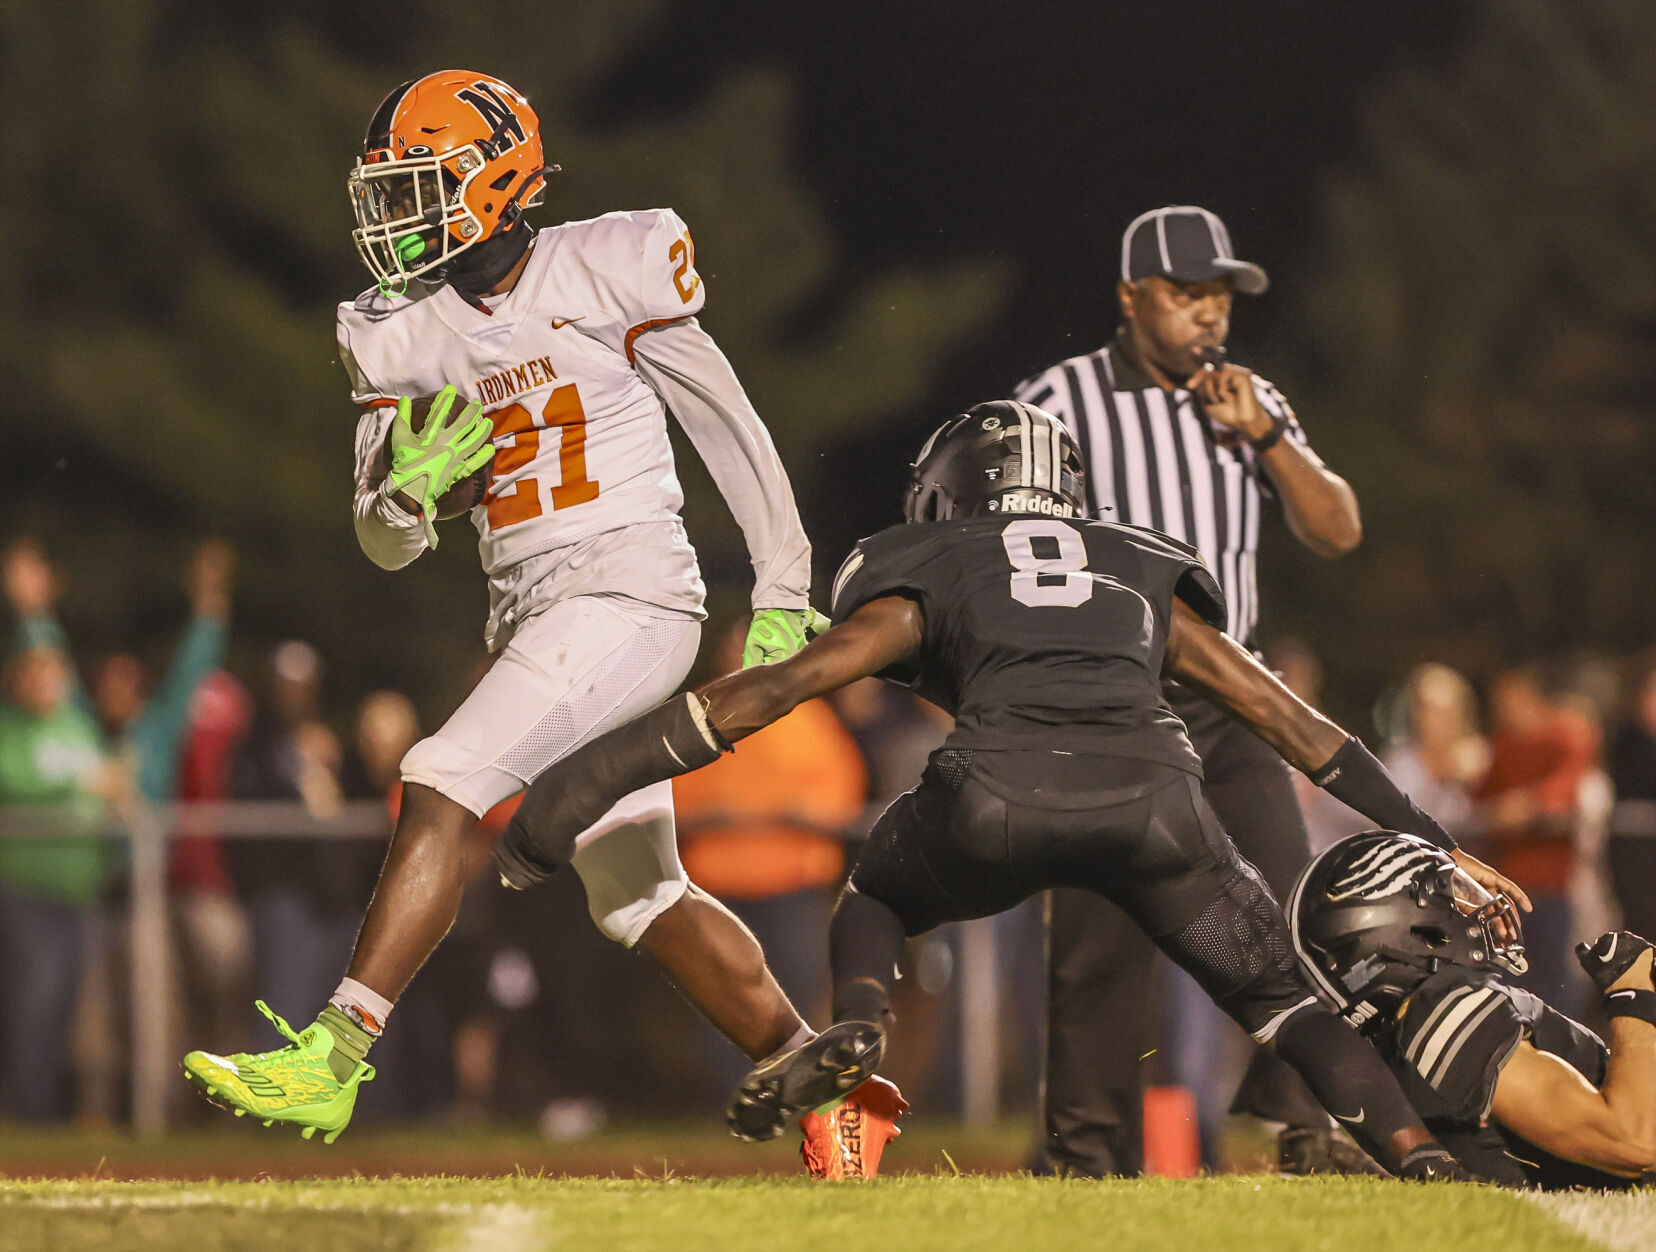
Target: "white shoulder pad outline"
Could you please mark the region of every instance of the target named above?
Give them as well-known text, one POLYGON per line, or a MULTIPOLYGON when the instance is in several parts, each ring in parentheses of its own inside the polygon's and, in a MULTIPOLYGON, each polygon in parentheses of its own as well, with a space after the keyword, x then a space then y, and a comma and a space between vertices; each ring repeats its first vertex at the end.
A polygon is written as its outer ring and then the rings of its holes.
POLYGON ((841 596, 850 580, 862 567, 867 557, 859 541, 842 564, 833 581, 830 602, 831 611, 838 617, 838 607, 841 596))
POLYGON ((1455 1060, 1489 1017, 1509 1001, 1499 986, 1469 983, 1453 988, 1444 995, 1404 1046, 1404 1059, 1435 1089, 1440 1089, 1455 1060))

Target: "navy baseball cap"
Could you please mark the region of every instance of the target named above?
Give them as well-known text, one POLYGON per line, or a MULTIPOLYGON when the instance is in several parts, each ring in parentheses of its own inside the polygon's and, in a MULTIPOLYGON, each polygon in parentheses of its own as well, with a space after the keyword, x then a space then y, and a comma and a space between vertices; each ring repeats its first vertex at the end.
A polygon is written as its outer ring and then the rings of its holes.
POLYGON ((1196 206, 1167 206, 1141 214, 1125 229, 1122 246, 1122 280, 1130 282, 1156 275, 1182 282, 1203 282, 1226 276, 1232 278, 1236 290, 1253 296, 1265 292, 1270 279, 1261 266, 1235 258, 1226 226, 1214 213, 1196 206))

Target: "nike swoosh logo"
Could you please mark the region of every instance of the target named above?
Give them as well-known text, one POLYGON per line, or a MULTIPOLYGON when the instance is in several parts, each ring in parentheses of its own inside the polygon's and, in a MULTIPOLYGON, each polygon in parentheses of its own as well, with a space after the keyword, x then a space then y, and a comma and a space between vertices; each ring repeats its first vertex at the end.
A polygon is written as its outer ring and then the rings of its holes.
POLYGON ((1610 993, 1606 998, 1608 999, 1624 998, 1634 998, 1637 994, 1636 989, 1626 989, 1610 993))
POLYGON ((661 741, 663 746, 670 756, 678 763, 680 767, 688 770, 688 765, 673 748, 665 736, 661 736, 661 741))
POLYGON ((1619 940, 1619 933, 1612 935, 1609 946, 1601 959, 1607 963, 1613 959, 1619 940))
POLYGON ((551 328, 555 330, 572 323, 584 320, 585 315, 569 319, 553 318, 551 324, 551 328))
POLYGON ((1363 1123, 1366 1118, 1366 1110, 1361 1108, 1355 1116, 1349 1116, 1334 1114, 1337 1119, 1349 1125, 1358 1125, 1363 1123))

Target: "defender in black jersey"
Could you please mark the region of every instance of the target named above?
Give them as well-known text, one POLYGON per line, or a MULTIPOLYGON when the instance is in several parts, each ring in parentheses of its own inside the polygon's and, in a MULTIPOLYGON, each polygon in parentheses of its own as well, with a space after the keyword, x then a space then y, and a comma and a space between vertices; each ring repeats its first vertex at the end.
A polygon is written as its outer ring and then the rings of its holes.
POLYGON ((1348 837, 1317 856, 1296 884, 1288 909, 1297 954, 1314 984, 1373 1042, 1430 1130, 1472 1171, 1503 1184, 1553 1189, 1623 1187, 1656 1171, 1656 989, 1651 982, 1651 944, 1629 932, 1614 932, 1578 949, 1578 958, 1603 991, 1613 1046, 1527 991, 1506 985, 1502 975, 1525 972, 1517 914, 1462 877, 1445 853, 1408 836, 1378 831, 1348 837))
MULTIPOLYGON (((948 422, 921 449, 904 512, 910 522, 861 542, 842 567, 833 590, 837 625, 790 660, 722 678, 596 739, 537 780, 494 854, 507 883, 526 887, 567 862, 576 835, 632 789, 701 766, 802 702, 874 673, 910 685, 956 717, 956 727, 915 790, 893 803, 862 848, 831 928, 836 1026, 814 1042, 755 1071, 731 1103, 731 1126, 745 1138, 772 1138, 791 1117, 832 1099, 873 1073, 882 1051, 890 988, 904 938, 948 921, 990 915, 1048 887, 1089 887, 1118 903, 1261 1043, 1273 1045, 1382 1166, 1409 1177, 1464 1176, 1423 1126, 1376 1055, 1314 995, 1295 965, 1286 924, 1267 887, 1225 837, 1200 794, 1200 763, 1160 690, 1168 674, 1253 727, 1286 758, 1371 819, 1454 847, 1438 825, 1404 796, 1362 745, 1303 704, 1222 631, 1223 597, 1196 552, 1158 533, 1079 518, 1081 471, 1075 445, 1056 419, 1023 403, 990 402, 948 422)), ((1465 871, 1496 888, 1518 889, 1458 850, 1465 871)))

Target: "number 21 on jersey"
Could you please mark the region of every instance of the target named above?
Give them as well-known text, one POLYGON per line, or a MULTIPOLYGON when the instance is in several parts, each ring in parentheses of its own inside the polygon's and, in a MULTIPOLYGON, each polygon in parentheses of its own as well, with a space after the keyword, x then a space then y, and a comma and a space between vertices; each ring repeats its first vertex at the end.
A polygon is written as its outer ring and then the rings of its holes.
POLYGON ((517 402, 491 412, 498 449, 491 463, 486 509, 491 532, 542 515, 542 502, 537 478, 512 476, 534 461, 539 451, 542 430, 559 429, 560 482, 550 490, 554 510, 571 507, 598 498, 601 485, 587 477, 586 452, 587 420, 574 383, 555 388, 538 417, 517 402), (512 479, 514 494, 495 496, 496 484, 512 479), (510 443, 498 445, 503 438, 510 438, 510 443))

